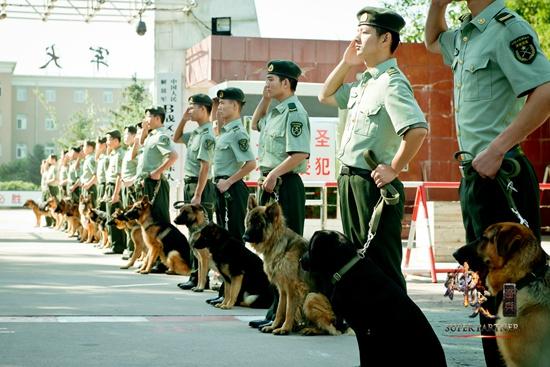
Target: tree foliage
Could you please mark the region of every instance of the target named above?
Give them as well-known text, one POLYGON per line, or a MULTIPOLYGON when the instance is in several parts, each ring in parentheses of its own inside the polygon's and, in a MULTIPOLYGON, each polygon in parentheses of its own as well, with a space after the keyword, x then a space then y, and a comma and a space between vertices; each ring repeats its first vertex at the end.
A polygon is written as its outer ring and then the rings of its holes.
POLYGON ((44 150, 44 146, 40 145, 35 145, 32 154, 24 158, 8 162, 0 165, 0 181, 19 181, 32 182, 33 184, 40 185, 41 178, 40 171, 40 166, 42 161, 45 157, 44 150))
POLYGON ((550 2, 547 0, 507 0, 506 5, 515 11, 528 21, 538 34, 542 49, 546 54, 548 56, 550 52, 550 2))
POLYGON ((110 112, 113 118, 111 129, 118 129, 122 132, 125 126, 134 125, 143 120, 145 109, 151 105, 151 98, 143 83, 137 80, 135 74, 132 78, 132 84, 125 88, 122 94, 123 100, 117 110, 111 110, 110 112))
POLYGON ((93 103, 90 102, 88 96, 86 96, 85 105, 85 109, 78 111, 71 116, 64 127, 64 133, 57 141, 57 145, 64 149, 78 144, 83 141, 92 139, 96 137, 98 133, 99 120, 96 114, 96 108, 93 103))

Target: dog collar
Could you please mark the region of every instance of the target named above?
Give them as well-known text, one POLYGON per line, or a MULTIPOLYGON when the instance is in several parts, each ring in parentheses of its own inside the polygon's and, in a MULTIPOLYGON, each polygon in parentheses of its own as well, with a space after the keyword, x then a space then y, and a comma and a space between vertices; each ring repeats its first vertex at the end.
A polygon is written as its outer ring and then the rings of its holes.
POLYGON ((534 271, 529 273, 526 275, 521 279, 515 283, 516 285, 516 289, 519 290, 531 283, 537 280, 542 279, 543 279, 549 267, 546 263, 534 269, 534 271))
POLYGON ((341 280, 342 277, 359 261, 364 258, 364 255, 358 254, 356 255, 347 263, 335 273, 334 273, 330 282, 334 285, 341 280))

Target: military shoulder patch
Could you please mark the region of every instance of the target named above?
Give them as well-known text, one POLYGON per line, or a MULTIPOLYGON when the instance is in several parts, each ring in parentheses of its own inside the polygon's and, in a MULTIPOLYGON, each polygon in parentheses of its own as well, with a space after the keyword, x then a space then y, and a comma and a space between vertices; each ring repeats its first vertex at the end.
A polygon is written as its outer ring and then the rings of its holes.
POLYGON ((512 14, 506 12, 502 12, 495 16, 495 19, 499 22, 505 25, 507 21, 511 20, 512 19, 516 17, 512 14))
POLYGON ((291 122, 290 126, 291 128, 291 132, 292 136, 297 137, 301 135, 303 131, 303 123, 299 121, 295 121, 297 122, 291 122))
POLYGON ((289 111, 293 112, 297 111, 297 107, 295 103, 291 102, 289 104, 288 102, 289 111))
POLYGON ((166 135, 161 135, 159 138, 159 143, 164 145, 169 144, 170 140, 170 138, 166 135))
POLYGON ((532 35, 523 35, 515 39, 510 42, 510 47, 516 59, 520 62, 526 64, 531 64, 534 60, 537 54, 536 46, 535 46, 532 35))
POLYGON ((203 145, 205 149, 209 151, 213 149, 215 145, 215 141, 211 139, 205 139, 203 145))
POLYGON ((243 152, 247 152, 249 148, 249 143, 248 139, 241 139, 238 141, 239 149, 243 152))

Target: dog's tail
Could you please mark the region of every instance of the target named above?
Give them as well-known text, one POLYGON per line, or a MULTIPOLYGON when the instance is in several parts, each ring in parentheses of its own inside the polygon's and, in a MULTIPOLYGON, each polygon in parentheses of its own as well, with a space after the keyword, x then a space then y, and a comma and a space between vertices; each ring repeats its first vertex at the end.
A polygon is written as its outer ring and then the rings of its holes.
POLYGON ((184 261, 179 252, 175 250, 168 252, 167 261, 168 268, 172 270, 175 273, 181 275, 190 275, 191 269, 188 263, 184 261))

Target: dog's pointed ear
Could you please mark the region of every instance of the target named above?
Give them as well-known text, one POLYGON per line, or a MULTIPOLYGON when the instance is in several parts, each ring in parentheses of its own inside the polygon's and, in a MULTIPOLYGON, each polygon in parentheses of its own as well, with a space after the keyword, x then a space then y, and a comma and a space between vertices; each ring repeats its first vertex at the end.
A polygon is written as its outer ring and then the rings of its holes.
POLYGON ((273 202, 266 206, 266 208, 265 213, 267 217, 271 219, 272 222, 276 222, 281 216, 282 215, 280 206, 277 202, 273 202))
POLYGON ((142 202, 145 203, 149 203, 149 199, 148 195, 144 195, 142 199, 142 202))
POLYGON ((258 206, 256 199, 254 195, 249 195, 248 200, 248 210, 251 210, 258 206))
POLYGON ((497 230, 494 236, 494 239, 498 255, 507 260, 511 258, 520 248, 524 247, 526 243, 534 238, 530 233, 530 230, 522 225, 515 223, 502 223, 497 230))

